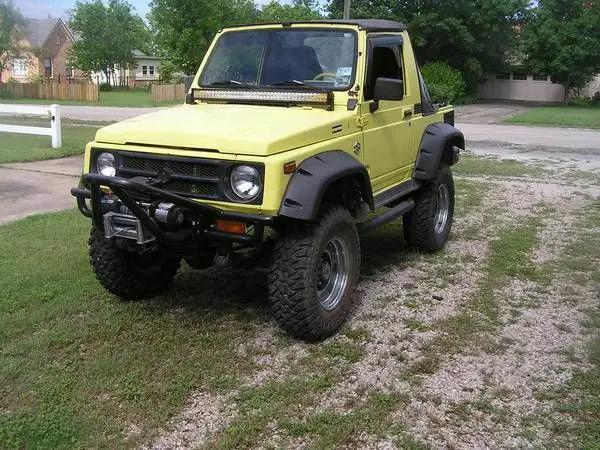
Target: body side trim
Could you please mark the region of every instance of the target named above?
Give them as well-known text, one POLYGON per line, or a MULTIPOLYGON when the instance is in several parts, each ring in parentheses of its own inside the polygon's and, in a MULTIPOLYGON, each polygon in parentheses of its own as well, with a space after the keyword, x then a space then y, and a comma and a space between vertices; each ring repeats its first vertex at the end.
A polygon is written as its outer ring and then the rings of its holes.
POLYGON ((318 154, 303 161, 296 170, 288 185, 279 210, 279 215, 300 220, 314 220, 318 213, 323 197, 329 186, 336 181, 350 175, 357 175, 359 179, 363 195, 370 208, 375 209, 369 176, 365 167, 357 160, 348 154, 340 150, 335 150, 318 154))
POLYGON ((413 177, 416 180, 430 180, 434 177, 438 167, 443 157, 447 159, 448 164, 451 165, 455 163, 454 152, 454 146, 464 150, 465 146, 465 142, 463 134, 456 128, 446 123, 445 122, 431 124, 427 127, 422 138, 413 177), (445 152, 450 152, 446 156, 445 152))

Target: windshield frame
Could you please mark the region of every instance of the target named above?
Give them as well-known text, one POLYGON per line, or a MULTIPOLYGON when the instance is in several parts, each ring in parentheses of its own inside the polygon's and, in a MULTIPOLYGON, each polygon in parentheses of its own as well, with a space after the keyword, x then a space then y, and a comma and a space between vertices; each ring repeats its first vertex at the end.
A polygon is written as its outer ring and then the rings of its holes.
MULTIPOLYGON (((332 31, 352 33, 354 43, 354 47, 352 51, 353 57, 352 71, 349 82, 346 86, 338 87, 309 86, 322 90, 324 92, 346 92, 353 89, 356 82, 358 63, 358 31, 353 28, 347 27, 299 26, 263 26, 257 23, 256 28, 232 29, 226 29, 218 36, 207 55, 197 78, 197 84, 200 88, 213 89, 228 89, 232 86, 218 86, 202 84, 201 82, 208 67, 209 67, 221 39, 227 34, 253 33, 259 31, 283 31, 288 32, 305 31, 332 31)), ((279 89, 305 91, 306 87, 300 85, 296 86, 272 86, 262 85, 252 88, 258 90, 268 90, 279 89)))

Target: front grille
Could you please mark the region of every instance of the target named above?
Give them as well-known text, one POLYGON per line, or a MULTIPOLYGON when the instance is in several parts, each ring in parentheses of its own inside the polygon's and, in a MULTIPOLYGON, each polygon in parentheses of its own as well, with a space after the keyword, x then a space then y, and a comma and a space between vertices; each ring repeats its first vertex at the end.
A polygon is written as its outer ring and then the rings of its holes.
POLYGON ((216 184, 210 183, 201 182, 179 181, 172 181, 166 184, 167 189, 176 193, 190 194, 195 196, 202 197, 216 197, 217 193, 217 189, 216 184))
POLYGON ((199 163, 184 162, 169 160, 140 158, 140 157, 123 156, 120 167, 121 170, 128 173, 134 173, 138 175, 156 176, 160 170, 166 170, 178 175, 200 177, 217 177, 217 166, 199 163))
POLYGON ((203 160, 168 157, 158 157, 151 155, 143 154, 121 153, 118 162, 118 175, 124 178, 131 178, 140 176, 152 178, 157 178, 162 171, 169 173, 169 180, 164 184, 164 188, 175 193, 199 198, 216 199, 218 195, 219 171, 219 162, 203 160))
MULTIPOLYGON (((243 164, 255 167, 264 181, 264 164, 243 161, 181 156, 159 155, 134 151, 92 148, 90 171, 97 172, 97 157, 102 152, 110 152, 115 156, 117 164, 117 177, 129 179, 140 177, 154 180, 156 187, 167 190, 172 193, 197 199, 214 200, 226 202, 240 202, 233 192, 228 181, 230 172, 235 165, 243 164)), ((263 199, 263 189, 260 194, 247 204, 256 205, 261 204, 263 199)), ((137 196, 142 195, 136 192, 137 196)))

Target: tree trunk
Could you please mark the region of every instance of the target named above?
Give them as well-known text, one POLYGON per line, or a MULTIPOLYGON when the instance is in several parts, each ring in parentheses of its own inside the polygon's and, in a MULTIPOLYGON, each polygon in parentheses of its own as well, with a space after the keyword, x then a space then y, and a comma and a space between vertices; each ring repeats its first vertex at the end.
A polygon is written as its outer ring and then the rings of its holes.
POLYGON ((567 104, 569 99, 570 85, 570 76, 569 76, 566 81, 564 85, 565 90, 564 92, 563 103, 566 104, 567 104))

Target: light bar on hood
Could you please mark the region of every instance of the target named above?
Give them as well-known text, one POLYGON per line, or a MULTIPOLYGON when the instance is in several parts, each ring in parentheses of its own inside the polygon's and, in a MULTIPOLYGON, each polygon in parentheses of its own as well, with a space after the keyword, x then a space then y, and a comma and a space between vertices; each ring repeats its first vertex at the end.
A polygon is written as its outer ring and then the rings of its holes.
POLYGON ((333 109, 333 94, 330 92, 307 92, 291 90, 243 89, 193 89, 193 96, 194 100, 209 100, 240 103, 261 102, 272 104, 297 104, 321 106, 329 109, 333 109))

